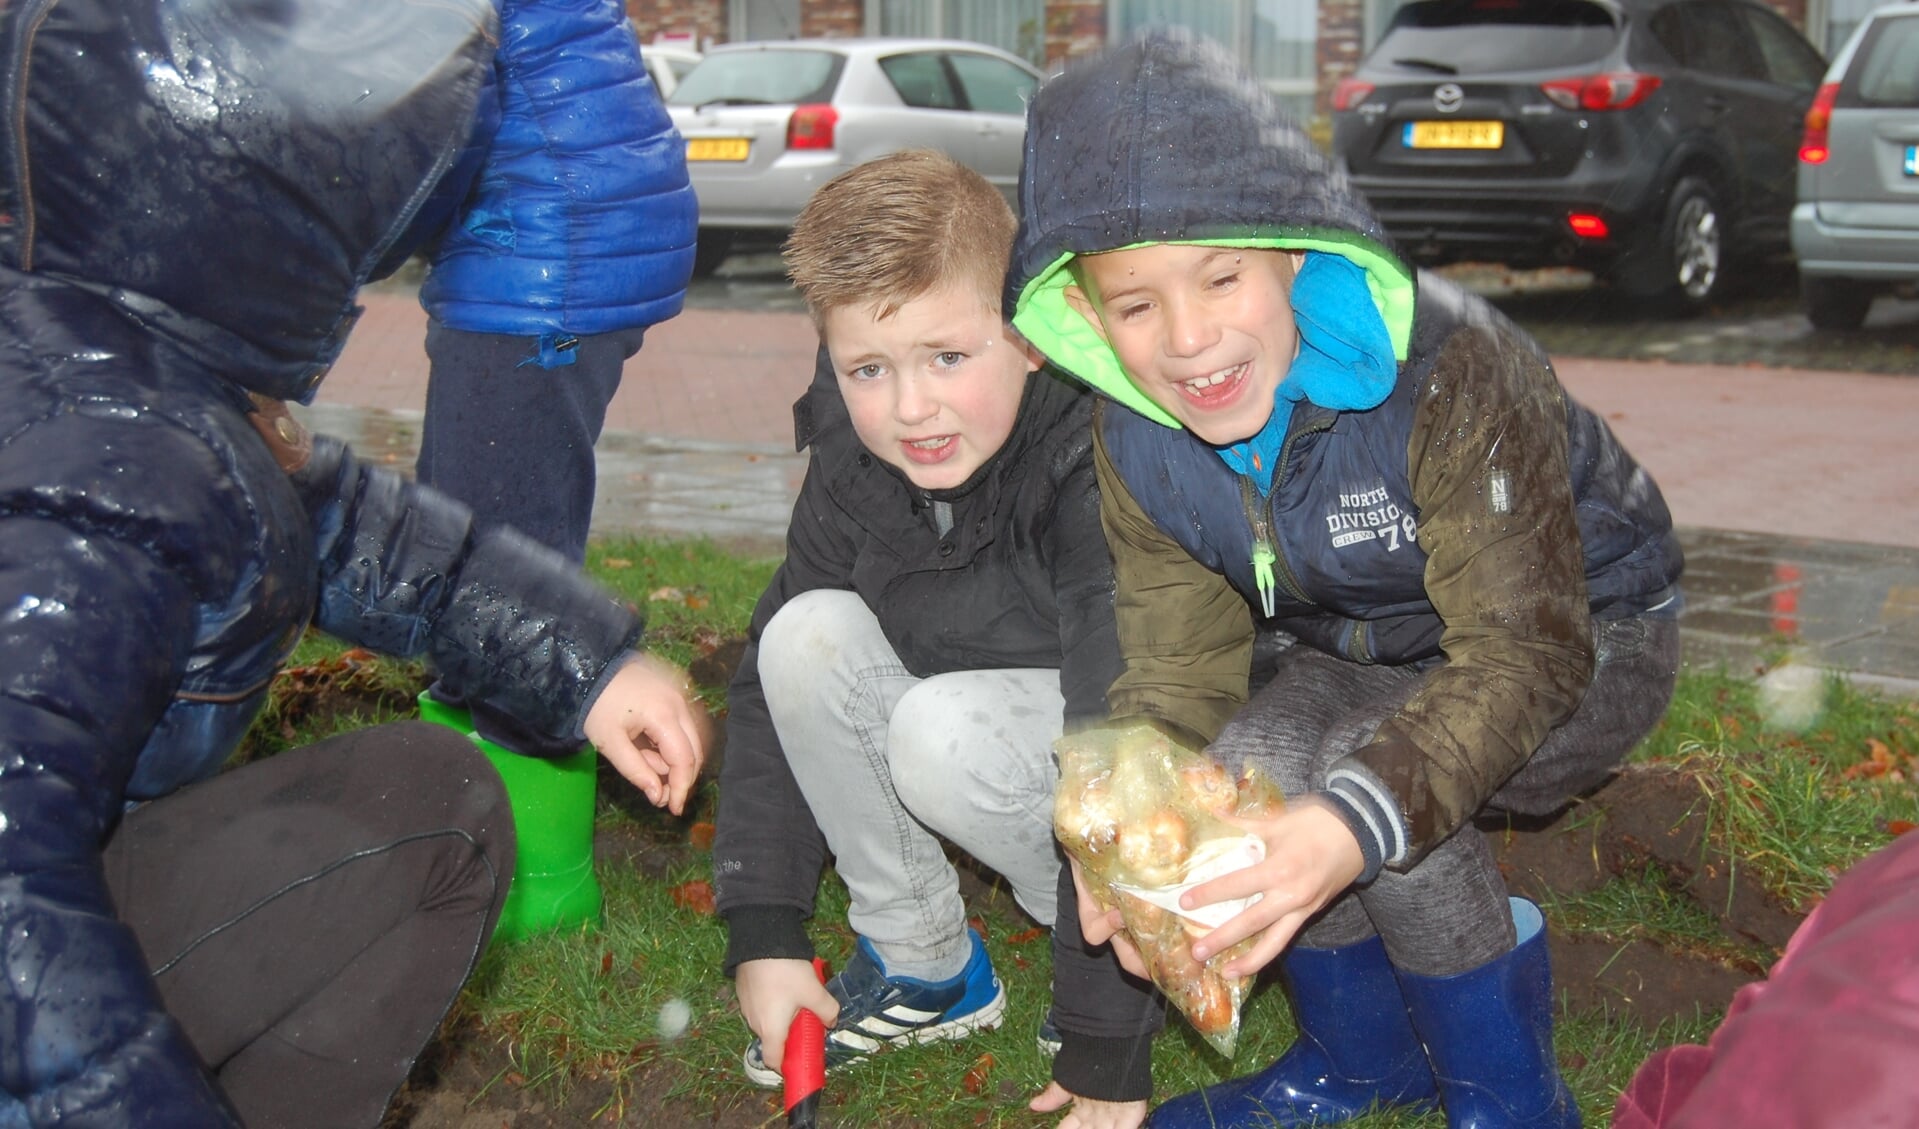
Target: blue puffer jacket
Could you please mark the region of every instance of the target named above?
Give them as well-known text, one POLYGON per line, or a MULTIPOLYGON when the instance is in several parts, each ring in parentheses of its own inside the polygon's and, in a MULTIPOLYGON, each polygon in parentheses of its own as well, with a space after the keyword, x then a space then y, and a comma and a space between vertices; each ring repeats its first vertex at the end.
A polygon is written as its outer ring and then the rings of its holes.
POLYGON ((552 339, 650 326, 679 313, 693 262, 698 210, 685 165, 684 146, 639 58, 637 42, 618 0, 506 0, 500 6, 503 35, 495 63, 502 118, 461 218, 437 247, 420 297, 429 314, 456 330, 552 339))
POLYGON ((234 1124, 232 1112, 162 1003, 134 937, 114 916, 100 855, 127 803, 159 796, 216 771, 257 710, 269 681, 310 621, 347 640, 398 654, 427 654, 538 733, 573 737, 596 688, 638 635, 635 616, 515 535, 474 536, 465 510, 323 440, 309 448, 290 419, 274 427, 270 399, 309 395, 353 322, 356 287, 403 248, 470 135, 489 80, 495 16, 487 0, 392 5, 381 0, 283 0, 273 5, 165 0, 19 0, 0 9, 0 212, 0 570, 0 1126, 198 1127, 234 1124))

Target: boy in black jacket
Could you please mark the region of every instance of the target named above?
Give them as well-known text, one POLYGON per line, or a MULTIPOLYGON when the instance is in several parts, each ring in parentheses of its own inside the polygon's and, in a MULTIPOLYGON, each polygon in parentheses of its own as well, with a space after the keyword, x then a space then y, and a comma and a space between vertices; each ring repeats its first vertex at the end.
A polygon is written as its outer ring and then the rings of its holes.
POLYGON ((1144 1039, 1160 1010, 1144 987, 1122 980, 1110 956, 1084 950, 1052 832, 1053 741, 1067 724, 1104 719, 1106 689, 1118 669, 1110 564, 1100 528, 1090 442, 1090 397, 1039 367, 1001 320, 998 292, 1016 221, 986 180, 936 152, 907 152, 859 166, 820 189, 800 216, 785 251, 790 272, 820 327, 824 344, 814 384, 796 407, 797 442, 814 454, 788 530, 788 556, 755 610, 748 652, 732 687, 715 856, 718 903, 731 931, 727 962, 755 1039, 744 1056, 749 1078, 774 1086, 788 1024, 802 1006, 829 1021, 828 1067, 842 1066, 894 1042, 955 1038, 1000 1023, 1005 994, 966 915, 942 838, 1003 874, 1023 908, 1055 931, 1056 1078, 1082 1100, 1144 1101, 1151 1086, 1144 1039), (805 921, 829 849, 850 891, 856 955, 824 990, 813 977, 805 921))

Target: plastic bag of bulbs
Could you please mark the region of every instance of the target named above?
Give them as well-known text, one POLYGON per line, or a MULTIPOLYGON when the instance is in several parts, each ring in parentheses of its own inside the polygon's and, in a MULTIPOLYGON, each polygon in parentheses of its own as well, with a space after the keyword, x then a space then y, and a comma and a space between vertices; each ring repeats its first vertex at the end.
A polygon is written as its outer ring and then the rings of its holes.
POLYGON ((1149 967, 1154 983, 1211 1045, 1230 1058, 1238 1035, 1240 1009, 1253 977, 1228 978, 1217 969, 1250 948, 1251 938, 1201 963, 1192 958, 1191 942, 1243 910, 1247 901, 1216 903, 1187 912, 1177 900, 1188 887, 1257 862, 1265 856, 1262 840, 1221 820, 1221 816, 1261 817, 1277 813, 1284 805, 1277 787, 1249 767, 1237 775, 1146 723, 1069 734, 1054 743, 1061 774, 1055 805, 1055 831, 1066 850, 1078 861, 1092 897, 1104 906, 1119 908, 1128 934, 1149 967))

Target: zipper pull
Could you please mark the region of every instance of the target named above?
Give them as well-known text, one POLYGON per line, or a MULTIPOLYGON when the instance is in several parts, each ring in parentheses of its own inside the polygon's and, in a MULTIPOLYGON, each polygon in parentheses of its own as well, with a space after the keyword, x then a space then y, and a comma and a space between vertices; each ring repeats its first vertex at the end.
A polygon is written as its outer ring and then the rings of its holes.
POLYGON ((1264 616, 1270 619, 1274 616, 1276 605, 1276 584, 1273 566, 1278 557, 1268 540, 1261 538, 1255 541, 1251 558, 1264 616))

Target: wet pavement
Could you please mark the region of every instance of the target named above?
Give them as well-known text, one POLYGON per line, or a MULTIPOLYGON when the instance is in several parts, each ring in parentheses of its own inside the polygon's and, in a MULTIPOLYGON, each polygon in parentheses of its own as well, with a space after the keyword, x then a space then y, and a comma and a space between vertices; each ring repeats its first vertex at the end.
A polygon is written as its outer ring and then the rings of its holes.
MULTIPOLYGON (((1790 655, 1895 692, 1919 694, 1919 445, 1909 439, 1919 415, 1919 351, 1895 368, 1878 367, 1919 348, 1919 302, 1882 298, 1859 342, 1824 340, 1798 314, 1751 306, 1721 322, 1658 323, 1561 308, 1541 333, 1569 390, 1601 414, 1661 483, 1678 522, 1687 558, 1684 636, 1687 661, 1747 673, 1790 655), (1555 335, 1634 344, 1634 359, 1553 343, 1555 335), (1772 367, 1784 345, 1828 368, 1772 367), (1697 363, 1648 361, 1665 353, 1697 363)), ((686 313, 651 332, 614 403, 598 452, 597 533, 709 537, 748 552, 778 554, 806 460, 791 449, 790 405, 809 379, 815 336, 785 282, 750 258, 697 288, 686 313)), ((363 456, 411 470, 425 386, 424 318, 404 286, 365 294, 368 312, 306 418, 317 428, 349 440, 363 456)), ((1569 297, 1536 286, 1516 297, 1522 319, 1569 297)))

